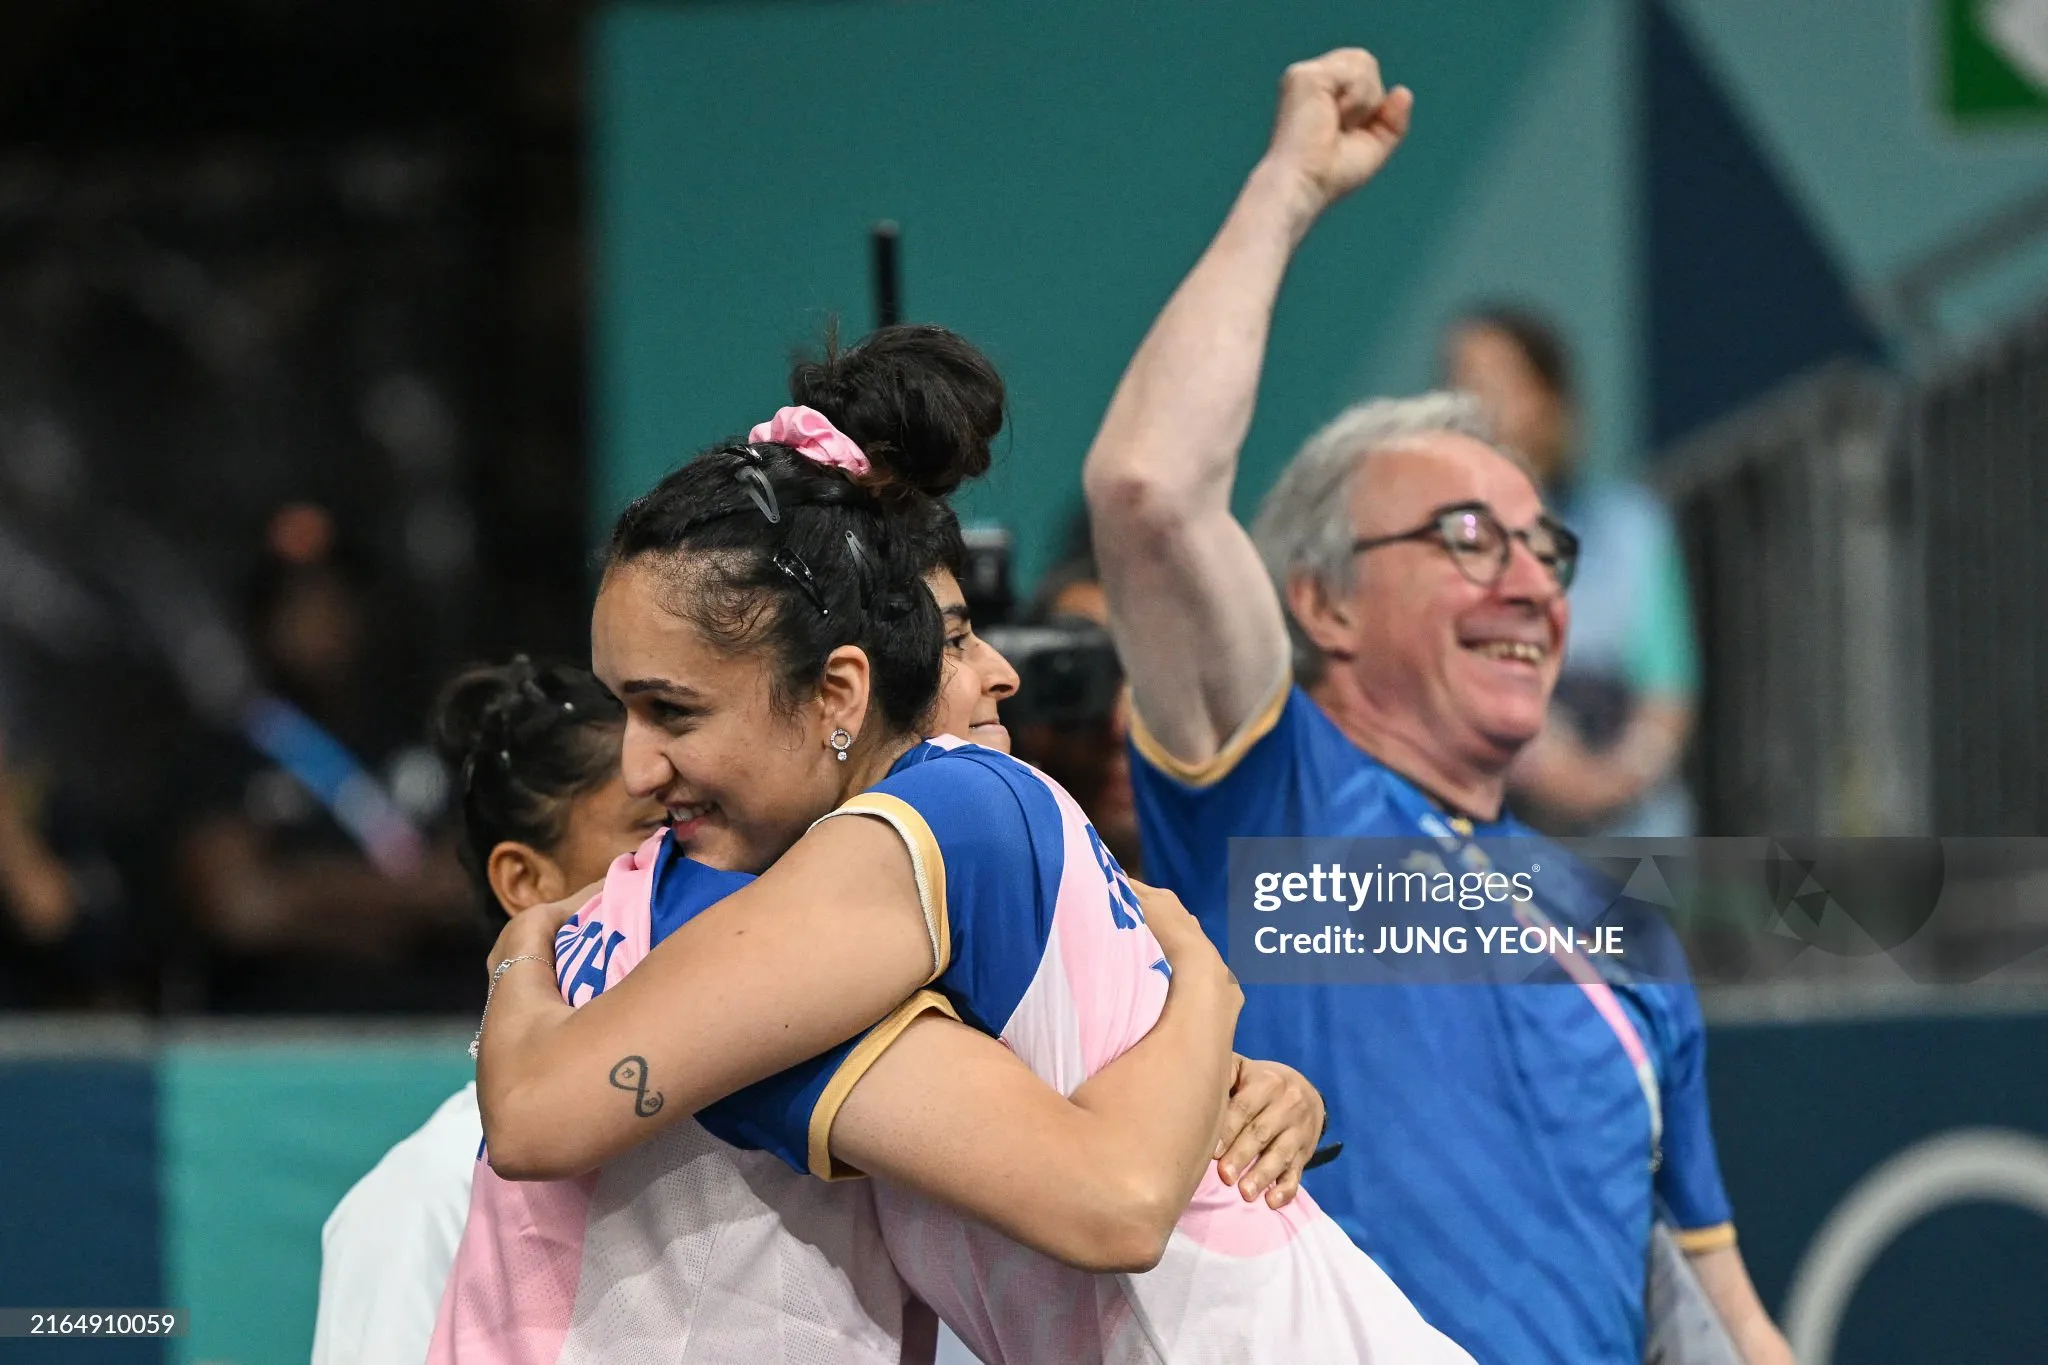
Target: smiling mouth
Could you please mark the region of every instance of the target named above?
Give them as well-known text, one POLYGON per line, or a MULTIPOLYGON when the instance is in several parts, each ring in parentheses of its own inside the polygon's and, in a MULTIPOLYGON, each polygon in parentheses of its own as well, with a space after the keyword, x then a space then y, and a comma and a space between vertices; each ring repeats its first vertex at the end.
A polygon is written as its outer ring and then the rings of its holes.
POLYGON ((1539 665, 1548 657, 1549 651, 1544 645, 1522 641, 1501 641, 1497 640, 1465 645, 1466 649, 1487 658, 1499 661, 1510 661, 1539 665))
POLYGON ((716 803, 705 802, 680 805, 672 805, 667 808, 671 823, 678 827, 686 826, 706 816, 716 809, 716 803))

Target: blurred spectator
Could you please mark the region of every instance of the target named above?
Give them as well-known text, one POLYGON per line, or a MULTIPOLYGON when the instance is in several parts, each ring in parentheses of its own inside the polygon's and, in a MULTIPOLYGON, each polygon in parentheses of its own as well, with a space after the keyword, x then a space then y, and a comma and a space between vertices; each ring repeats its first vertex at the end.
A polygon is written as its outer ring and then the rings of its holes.
POLYGON ((1480 399, 1501 442, 1527 458, 1544 486, 1546 504, 1582 538, 1581 562, 1571 592, 1571 638, 1544 733, 1523 752, 1510 778, 1518 812, 1540 829, 1559 835, 1684 836, 1694 832, 1693 806, 1678 769, 1693 722, 1698 670, 1685 569, 1669 514, 1651 492, 1632 482, 1579 477, 1580 421, 1570 353, 1554 327, 1534 314, 1506 306, 1474 310, 1451 329, 1445 353, 1450 383, 1480 399))
POLYGON ((0 1008, 134 1007, 141 1002, 136 972, 143 957, 143 942, 136 933, 120 878, 62 794, 30 773, 16 768, 0 733, 0 1008))
POLYGON ((7 907, 10 929, 29 943, 45 944, 68 935, 76 926, 79 907, 77 893, 68 872, 31 821, 20 790, 5 765, 5 750, 0 748, 0 900, 7 907))
MULTIPOLYGON (((476 956, 486 945, 464 880, 446 839, 432 845, 410 874, 383 871, 306 783, 240 736, 210 736, 191 759, 186 784, 190 806, 177 857, 181 890, 196 939, 198 988, 208 1008, 236 1012, 325 1012, 466 1009, 474 1004, 476 956)), ((439 822, 447 805, 448 775, 438 759, 416 738, 417 720, 389 703, 393 690, 378 676, 368 599, 359 578, 335 548, 332 525, 317 508, 289 508, 272 522, 266 556, 251 598, 248 629, 266 689, 312 719, 362 770, 350 780, 373 783, 415 826, 426 830, 439 822)))
MULTIPOLYGON (((1121 866, 1132 876, 1142 876, 1142 859, 1127 750, 1130 712, 1129 689, 1124 686, 1112 713, 1098 724, 1080 726, 1033 724, 1019 727, 1013 739, 1016 754, 1051 777, 1076 798, 1121 866)), ((1041 581, 1028 614, 1032 623, 1049 624, 1064 618, 1078 618, 1108 629, 1108 612, 1093 553, 1085 510, 1072 523, 1061 558, 1041 581)))

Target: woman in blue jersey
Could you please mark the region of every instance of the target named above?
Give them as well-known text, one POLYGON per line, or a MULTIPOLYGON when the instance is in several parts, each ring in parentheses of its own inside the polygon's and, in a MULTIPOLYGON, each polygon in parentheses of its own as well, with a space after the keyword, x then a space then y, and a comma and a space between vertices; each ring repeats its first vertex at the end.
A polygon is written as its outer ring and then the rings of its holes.
POLYGON ((620 983, 572 1013, 549 976, 557 916, 521 917, 500 941, 497 992, 484 1033, 478 1086, 494 1168, 517 1179, 570 1177, 638 1146, 671 1120, 828 1056, 829 1065, 773 1092, 747 1119, 767 1144, 824 1177, 851 1169, 876 1175, 890 1251, 909 1284, 987 1360, 1466 1359, 1418 1317, 1390 1282, 1303 1197, 1278 1210, 1292 1183, 1251 1200, 1209 1170, 1228 1074, 1237 989, 1176 904, 1147 924, 1143 905, 1069 797, 1030 769, 986 748, 921 742, 940 676, 941 620, 910 553, 931 502, 985 467, 1002 408, 1001 385, 976 351, 937 329, 894 329, 792 383, 799 406, 676 472, 621 516, 592 624, 595 669, 627 707, 626 782, 669 807, 677 848, 716 864, 766 870, 758 880, 677 928, 620 983), (1126 1170, 1152 1225, 1143 1239, 1063 1226, 1072 1216, 1036 1184, 1002 1178, 1049 1149, 1126 1170), (1174 1007, 1188 994, 1217 1027, 1184 1029, 1184 1064, 1113 1088, 1094 1085, 1169 1014, 1161 938, 1175 945, 1174 1007), (1065 1261, 1132 1273, 1089 1276, 1019 1246, 1075 1246, 1065 1261))

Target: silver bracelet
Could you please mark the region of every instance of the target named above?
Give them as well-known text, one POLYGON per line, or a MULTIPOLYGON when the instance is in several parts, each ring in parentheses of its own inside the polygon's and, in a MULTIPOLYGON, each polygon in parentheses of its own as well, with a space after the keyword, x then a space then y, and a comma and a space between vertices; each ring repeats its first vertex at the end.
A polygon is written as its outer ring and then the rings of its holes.
POLYGON ((528 954, 512 957, 500 963, 493 972, 485 1003, 476 1034, 469 1047, 469 1055, 473 1060, 479 1057, 481 1039, 491 1002, 499 982, 510 967, 518 962, 530 960, 545 963, 549 960, 541 956, 528 954))

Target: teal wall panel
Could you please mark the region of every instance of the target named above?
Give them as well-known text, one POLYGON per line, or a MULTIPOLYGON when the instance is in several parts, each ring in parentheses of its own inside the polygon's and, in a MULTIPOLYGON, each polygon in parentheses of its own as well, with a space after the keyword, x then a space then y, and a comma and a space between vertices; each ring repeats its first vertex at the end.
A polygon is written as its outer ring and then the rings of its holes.
MULTIPOLYGON (((165 1296, 161 1268, 158 1199, 157 1099, 154 1068, 146 1056, 12 1057, 0 1061, 0 1302, 11 1308, 144 1309, 181 1306, 165 1296)), ((10 1340, 0 1345, 0 1360, 15 1365, 152 1365, 165 1359, 162 1341, 142 1340, 10 1340)))
POLYGON ((1520 85, 1500 91, 1503 112, 1490 134, 1468 147, 1472 168, 1400 305, 1371 333, 1372 346, 1353 384, 1351 397, 1415 391, 1441 382, 1440 338, 1448 322, 1480 300, 1524 303, 1555 319, 1573 345, 1583 412, 1582 448, 1589 471, 1628 471, 1644 458, 1643 433, 1635 117, 1634 29, 1627 6, 1610 0, 1573 0, 1536 50, 1520 85))
MULTIPOLYGON (((1716 1027, 1709 1032, 1708 1072, 1718 1148, 1746 1264, 1767 1307, 1782 1316, 1795 1276, 1821 1225, 1863 1181, 1890 1159, 1929 1140, 1973 1129, 2048 1140, 2048 1091, 2035 1082, 2048 1041, 2048 1013, 1972 1017, 1879 1019, 1716 1027)), ((2039 1365, 2048 1342, 2048 1219, 1993 1191, 1993 1182, 1980 1179, 1981 1190, 1911 1223, 1881 1251, 1853 1292, 1829 1365, 1886 1365, 1910 1361, 1967 1360, 1974 1365, 2039 1365)))
MULTIPOLYGON (((1945 111, 1941 84, 1943 0, 1671 0, 1729 96, 1743 108, 1755 136, 1773 151, 1779 169, 1853 281, 1867 287, 2025 196, 2048 190, 2048 124, 1986 129, 1959 127, 1945 111)), ((1941 316, 1955 340, 1965 341, 2039 301, 2048 288, 2048 240, 2038 240, 1999 269, 1954 291, 1941 316)))
MULTIPOLYGON (((40 1352, 27 1342, 0 1345, 0 1359, 268 1364, 306 1360, 314 1327, 321 1223, 347 1188, 471 1074, 460 1035, 392 1040, 301 1032, 262 1040, 190 1042, 127 1048, 106 1056, 35 1040, 0 1059, 0 1163, 16 1180, 0 1220, 0 1276, 12 1305, 60 1295, 81 1307, 188 1307, 193 1333, 161 1358, 158 1343, 74 1343, 40 1352)), ((1915 1145, 1972 1128, 2048 1140, 2048 1091, 2028 1083, 2048 1042, 2048 1012, 1717 1024, 1710 1029, 1709 1076, 1719 1149, 1746 1256, 1767 1305, 1778 1312, 1819 1227, 1863 1181, 1915 1145)), ((2000 1199, 1987 1191, 1919 1219, 1885 1247, 1852 1297, 1833 1365, 1951 1358, 1959 1321, 1969 1325, 1969 1360, 2034 1365, 2048 1333, 2048 1304, 2038 1291, 2048 1273, 2048 1221, 2000 1199)))
POLYGON ((339 1199, 391 1145, 425 1121, 440 1102, 474 1075, 461 1041, 442 1042, 195 1043, 167 1048, 159 1068, 167 1293, 173 1303, 191 1309, 193 1328, 172 1359, 197 1365, 269 1365, 308 1358, 317 1302, 321 1226, 339 1199))
POLYGON ((1026 584, 1079 493, 1078 466, 1121 370, 1159 308, 1216 228, 1269 132, 1279 74, 1288 62, 1348 42, 1373 47, 1390 77, 1421 92, 1414 133, 1385 176, 1326 221, 1305 247, 1283 298, 1239 502, 1248 511, 1287 453, 1353 394, 1364 356, 1447 235, 1476 161, 1568 6, 1555 0, 1244 7, 1219 0, 1122 5, 936 0, 920 4, 624 5, 606 13, 594 39, 598 525, 693 450, 765 418, 780 402, 788 353, 838 311, 856 335, 870 325, 866 232, 884 217, 902 223, 906 316, 953 326, 989 349, 1013 386, 1013 437, 986 486, 969 493, 963 509, 1003 520, 1022 534, 1026 584))

